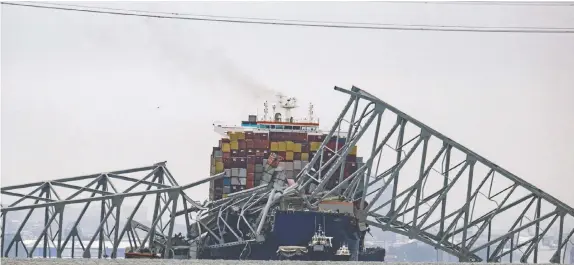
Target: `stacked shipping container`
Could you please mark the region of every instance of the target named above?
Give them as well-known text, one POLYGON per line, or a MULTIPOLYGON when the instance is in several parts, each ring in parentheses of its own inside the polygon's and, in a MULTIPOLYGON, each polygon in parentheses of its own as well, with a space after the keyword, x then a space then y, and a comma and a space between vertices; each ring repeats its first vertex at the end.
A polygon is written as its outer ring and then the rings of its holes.
MULTIPOLYGON (((243 132, 228 132, 228 138, 220 139, 218 147, 214 147, 211 157, 211 176, 225 171, 225 177, 210 182, 210 199, 215 200, 223 198, 232 193, 260 185, 266 160, 272 152, 283 158, 279 165, 283 169, 288 178, 294 178, 316 154, 326 135, 309 134, 305 132, 288 132, 280 131, 260 132, 247 131, 243 132)), ((348 178, 357 168, 357 147, 355 146, 349 153, 343 175, 348 178)), ((345 139, 333 137, 328 143, 327 147, 332 150, 340 149, 345 144, 345 139)), ((339 168, 333 177, 327 187, 332 189, 338 182, 339 168)), ((324 151, 323 159, 324 163, 335 154, 331 151, 324 151)))

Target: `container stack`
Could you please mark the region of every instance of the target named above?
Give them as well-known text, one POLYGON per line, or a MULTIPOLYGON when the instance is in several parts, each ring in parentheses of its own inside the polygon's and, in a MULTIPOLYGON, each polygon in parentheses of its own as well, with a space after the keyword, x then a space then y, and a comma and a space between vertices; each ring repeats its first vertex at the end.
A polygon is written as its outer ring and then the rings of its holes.
MULTIPOLYGON (((212 181, 210 185, 210 200, 225 198, 232 193, 259 186, 261 182, 266 162, 272 152, 276 154, 283 160, 278 164, 285 172, 287 178, 294 179, 309 162, 317 154, 322 142, 327 135, 308 134, 304 132, 257 132, 248 131, 244 132, 228 132, 228 138, 220 139, 218 147, 214 147, 211 158, 211 175, 225 172, 225 176, 221 179, 212 181)), ((343 176, 346 178, 357 170, 357 147, 355 146, 348 154, 343 176)), ((325 150, 323 157, 323 162, 327 162, 334 154, 334 150, 340 150, 345 143, 345 139, 332 137, 326 146, 332 150, 325 150)), ((326 188, 333 188, 338 184, 339 180, 340 169, 338 169, 326 188)))
POLYGON ((284 169, 286 177, 292 179, 299 174, 302 169, 306 166, 309 160, 309 146, 307 137, 308 137, 307 133, 295 132, 270 132, 270 151, 277 154, 284 159, 279 163, 279 167, 284 169))

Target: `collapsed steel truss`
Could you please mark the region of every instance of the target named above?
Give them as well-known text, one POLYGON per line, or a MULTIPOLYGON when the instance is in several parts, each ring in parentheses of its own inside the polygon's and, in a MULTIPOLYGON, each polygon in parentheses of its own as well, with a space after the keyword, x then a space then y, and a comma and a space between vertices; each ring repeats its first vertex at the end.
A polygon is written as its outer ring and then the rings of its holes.
MULTIPOLYGON (((163 163, 148 167, 2 188, 1 193, 22 198, 2 210, 2 243, 4 239, 7 212, 45 208, 44 230, 31 250, 24 248, 30 257, 42 239, 45 250, 50 242, 57 247, 58 258, 71 239, 78 238, 77 227, 91 201, 100 201, 100 223, 86 248, 82 244, 83 257, 89 257, 92 244, 98 239, 98 257, 102 257, 106 237, 113 245, 111 256, 116 257, 119 243, 126 235, 133 249, 161 247, 164 257, 173 257, 174 224, 179 222, 175 219, 184 217, 187 239, 206 248, 218 248, 264 241, 264 229, 272 222, 272 212, 284 198, 294 196, 302 199, 306 208, 315 209, 322 199, 337 195, 348 199, 368 202, 369 222, 372 226, 416 239, 465 261, 477 262, 482 261, 499 262, 505 259, 512 262, 515 255, 520 255, 519 261, 538 263, 539 247, 552 238, 555 243, 551 262, 559 264, 574 233, 574 227, 567 228, 574 220, 574 210, 555 198, 363 90, 354 87, 350 90, 334 88, 349 96, 349 100, 317 152, 297 177, 295 185, 285 186, 281 172, 268 168, 276 181, 234 194, 227 198, 201 204, 190 199, 184 191, 222 176, 221 174, 184 186, 178 184, 163 163), (348 154, 357 143, 362 143, 360 148, 370 147, 358 170, 348 178, 343 178, 348 154), (133 220, 146 195, 150 194, 156 195, 152 220, 149 227, 133 220), (66 205, 85 203, 85 207, 66 236, 63 232, 63 213, 66 205), (141 198, 120 229, 120 207, 125 198, 141 198), (64 200, 56 193, 54 187, 63 187, 78 190, 64 200), (326 145, 330 138, 343 136, 348 140, 332 149, 326 145), (118 192, 111 180, 134 183, 129 188, 118 192), (141 180, 122 175, 140 171, 151 171, 141 180), (84 187, 69 183, 81 180, 91 180, 90 184, 84 187), (34 191, 25 195, 15 191, 36 186, 34 191), (338 186, 326 191, 326 186, 334 177, 338 186), (137 227, 146 234, 142 241, 135 231, 137 227), (92 193, 90 198, 77 199, 80 193, 92 193), (36 200, 34 204, 20 205, 26 199, 36 200), (227 218, 231 213, 240 217, 232 222, 227 218), (50 233, 54 220, 58 227, 55 233, 50 233), (107 219, 113 219, 113 227, 108 230, 107 219), (147 187, 142 191, 134 191, 140 186, 147 187), (170 213, 165 222, 164 213, 170 213)), ((22 242, 21 232, 30 217, 29 213, 22 222, 13 239, 2 247, 2 255, 7 256, 13 246, 22 242)))

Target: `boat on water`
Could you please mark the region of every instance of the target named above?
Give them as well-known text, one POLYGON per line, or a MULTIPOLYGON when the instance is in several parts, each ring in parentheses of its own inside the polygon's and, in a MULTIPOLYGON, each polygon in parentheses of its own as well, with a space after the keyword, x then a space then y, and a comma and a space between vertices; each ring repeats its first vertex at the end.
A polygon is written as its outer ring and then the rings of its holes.
MULTIPOLYGON (((238 205, 236 210, 225 213, 225 220, 213 210, 208 210, 198 214, 201 224, 193 225, 189 235, 191 258, 205 259, 292 260, 349 260, 351 253, 348 247, 349 236, 348 227, 354 218, 353 203, 337 197, 324 199, 315 209, 309 209, 300 195, 282 196, 278 204, 270 209, 270 205, 274 192, 295 184, 300 173, 314 156, 320 155, 319 159, 325 162, 332 158, 345 143, 346 133, 341 133, 326 141, 326 146, 333 151, 317 152, 328 135, 321 131, 319 121, 313 114, 313 105, 309 103, 308 116, 298 120, 291 115, 293 109, 298 108, 296 99, 279 96, 277 103, 264 102, 264 116, 249 115, 247 120, 236 126, 214 124, 214 130, 221 135, 218 145, 214 147, 211 156, 211 175, 223 174, 223 177, 210 181, 209 196, 211 209, 216 209, 214 205, 244 191, 263 186, 271 190, 271 196, 262 203, 261 207, 267 209, 258 216, 248 216, 238 205), (262 217, 266 222, 260 222, 259 227, 251 227, 246 220, 261 220, 262 217), (251 240, 239 240, 238 234, 252 236, 251 240), (207 228, 220 232, 221 236, 205 232, 207 228)), ((336 170, 334 178, 325 185, 328 190, 334 188, 344 179, 352 175, 359 167, 363 160, 357 156, 357 149, 355 145, 349 152, 343 167, 336 170)), ((384 261, 384 249, 372 249, 360 251, 359 260, 384 261)), ((318 183, 311 183, 303 193, 308 193, 314 189, 318 183)), ((142 258, 131 251, 125 258, 142 258)), ((231 203, 224 204, 231 208, 231 203)))

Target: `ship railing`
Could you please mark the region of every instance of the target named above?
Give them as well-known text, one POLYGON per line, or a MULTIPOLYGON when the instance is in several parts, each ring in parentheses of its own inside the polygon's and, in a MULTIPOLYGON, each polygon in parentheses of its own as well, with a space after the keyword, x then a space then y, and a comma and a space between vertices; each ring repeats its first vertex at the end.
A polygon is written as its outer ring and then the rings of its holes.
POLYGON ((261 122, 274 122, 291 123, 309 123, 320 124, 319 119, 310 119, 312 120, 305 118, 301 119, 297 119, 293 118, 292 120, 290 119, 285 119, 277 121, 273 119, 259 119, 256 121, 261 122))
MULTIPOLYGON (((247 128, 238 126, 215 126, 215 131, 223 136, 228 137, 227 133, 228 131, 243 132, 247 131, 258 132, 280 132, 291 133, 304 132, 309 134, 313 134, 322 135, 326 131, 320 130, 315 131, 307 130, 284 129, 251 128, 247 128)), ((335 132, 333 136, 337 136, 339 138, 345 138, 348 136, 348 132, 343 131, 339 132, 335 132)))

